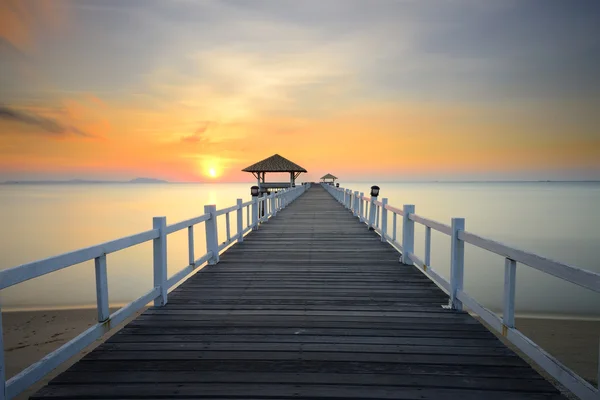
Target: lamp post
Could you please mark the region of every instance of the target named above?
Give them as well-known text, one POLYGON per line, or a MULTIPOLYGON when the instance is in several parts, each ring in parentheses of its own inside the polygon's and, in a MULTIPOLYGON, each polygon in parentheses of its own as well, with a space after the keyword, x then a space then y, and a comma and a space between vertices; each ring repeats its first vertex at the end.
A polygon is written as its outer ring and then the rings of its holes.
POLYGON ((252 186, 251 188, 252 204, 252 230, 257 230, 258 228, 258 203, 259 187, 257 186, 252 186))
POLYGON ((374 230, 375 223, 376 211, 374 202, 376 201, 379 194, 380 190, 379 186, 374 185, 371 188, 370 196, 371 194, 369 213, 369 218, 368 229, 370 230, 374 230))

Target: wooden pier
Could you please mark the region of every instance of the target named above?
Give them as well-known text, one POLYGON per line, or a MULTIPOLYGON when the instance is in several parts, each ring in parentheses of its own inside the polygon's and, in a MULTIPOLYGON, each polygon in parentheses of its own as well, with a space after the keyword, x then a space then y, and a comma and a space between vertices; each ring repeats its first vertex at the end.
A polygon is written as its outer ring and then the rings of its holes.
POLYGON ((169 294, 167 305, 152 307, 35 394, 34 399, 63 398, 164 399, 168 398, 237 399, 487 399, 562 399, 556 389, 466 312, 441 308, 448 303, 448 296, 415 267, 398 263, 398 252, 362 223, 320 186, 313 186, 310 190, 222 254, 219 263, 202 269, 169 294))

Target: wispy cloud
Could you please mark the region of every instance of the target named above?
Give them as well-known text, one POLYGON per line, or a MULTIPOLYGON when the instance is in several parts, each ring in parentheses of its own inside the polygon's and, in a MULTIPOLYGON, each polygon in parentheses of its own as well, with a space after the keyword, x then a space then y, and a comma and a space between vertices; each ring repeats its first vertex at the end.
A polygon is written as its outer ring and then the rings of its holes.
POLYGON ((211 121, 201 121, 200 125, 192 135, 182 137, 181 140, 182 142, 191 143, 198 143, 200 142, 205 144, 208 141, 205 135, 211 124, 211 121))
POLYGON ((4 106, 0 106, 0 119, 19 123, 38 128, 42 131, 52 136, 66 136, 70 134, 74 134, 78 136, 90 138, 95 136, 76 127, 63 124, 56 120, 51 118, 41 116, 34 113, 20 111, 4 106))

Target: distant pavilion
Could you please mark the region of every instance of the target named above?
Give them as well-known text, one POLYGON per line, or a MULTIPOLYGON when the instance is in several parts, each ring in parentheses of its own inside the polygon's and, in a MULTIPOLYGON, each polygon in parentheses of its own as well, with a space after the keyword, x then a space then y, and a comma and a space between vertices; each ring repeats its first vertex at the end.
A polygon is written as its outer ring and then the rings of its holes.
POLYGON ((276 154, 241 170, 244 172, 251 172, 258 182, 258 185, 262 193, 271 189, 283 189, 293 187, 295 186, 295 181, 302 172, 307 173, 306 169, 277 154, 276 154), (265 176, 267 172, 276 173, 290 173, 290 182, 266 182, 265 176))
POLYGON ((320 178, 321 179, 323 183, 329 183, 334 184, 335 182, 338 178, 335 176, 329 173, 320 178))

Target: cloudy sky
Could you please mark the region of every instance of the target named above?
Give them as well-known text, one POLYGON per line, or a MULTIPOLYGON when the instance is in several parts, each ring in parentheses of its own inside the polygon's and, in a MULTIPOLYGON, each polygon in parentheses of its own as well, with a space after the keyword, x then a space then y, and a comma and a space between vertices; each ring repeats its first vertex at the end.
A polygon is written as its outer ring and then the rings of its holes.
POLYGON ((600 1, 518 0, 407 0, 205 1, 183 0, 0 0, 0 179, 128 179, 145 176, 181 181, 238 181, 251 178, 239 170, 276 152, 309 169, 307 180, 331 172, 345 179, 600 179, 600 1))

